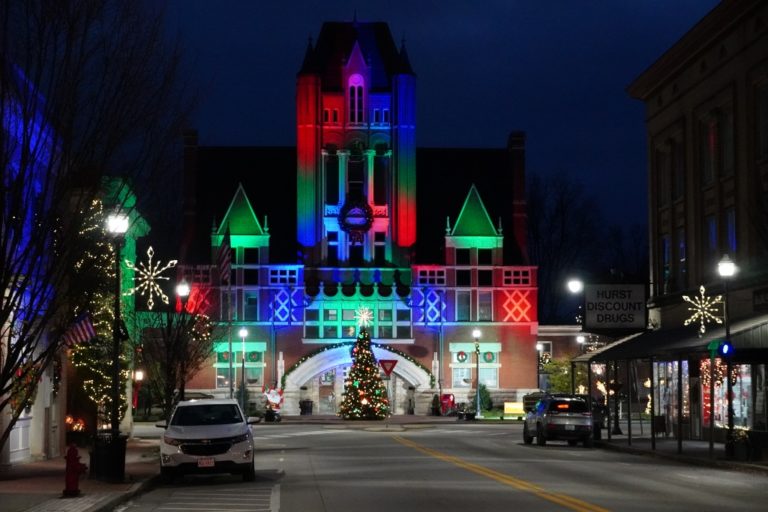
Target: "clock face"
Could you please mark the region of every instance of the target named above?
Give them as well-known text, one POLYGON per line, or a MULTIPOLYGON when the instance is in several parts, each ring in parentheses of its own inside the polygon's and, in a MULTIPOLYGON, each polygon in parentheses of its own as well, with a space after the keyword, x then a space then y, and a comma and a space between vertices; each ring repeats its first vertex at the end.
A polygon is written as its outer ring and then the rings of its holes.
POLYGON ((339 222, 341 229, 348 233, 353 243, 362 243, 364 234, 369 231, 373 223, 373 211, 365 199, 349 202, 344 205, 339 213, 339 222))
POLYGON ((359 207, 353 207, 348 211, 346 215, 342 220, 342 222, 351 227, 364 227, 368 221, 368 218, 365 211, 359 207))

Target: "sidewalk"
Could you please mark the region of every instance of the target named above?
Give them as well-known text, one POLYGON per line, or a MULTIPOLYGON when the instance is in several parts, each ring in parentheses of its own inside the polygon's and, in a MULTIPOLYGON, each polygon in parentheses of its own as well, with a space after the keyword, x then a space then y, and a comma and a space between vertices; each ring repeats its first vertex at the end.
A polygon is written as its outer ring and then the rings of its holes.
POLYGON ((602 431, 602 439, 594 442, 596 447, 615 450, 647 456, 652 456, 674 460, 688 464, 720 468, 763 473, 768 476, 768 460, 748 460, 740 461, 726 458, 724 443, 714 443, 712 452, 710 456, 709 442, 698 440, 683 440, 682 447, 678 446, 678 440, 672 437, 666 437, 662 434, 656 436, 655 449, 653 449, 651 437, 647 430, 643 435, 633 434, 631 441, 625 432, 619 435, 611 435, 611 441, 607 439, 606 429, 602 431))
MULTIPOLYGON (((126 452, 126 481, 122 483, 110 483, 88 478, 85 474, 80 480, 81 496, 74 498, 63 498, 65 462, 63 457, 14 466, 6 470, 0 470, 0 500, 2 512, 106 512, 152 485, 159 472, 158 457, 158 439, 148 439, 135 438, 128 441, 126 452)), ((708 441, 683 441, 682 453, 678 453, 677 441, 673 438, 657 437, 655 450, 651 450, 651 440, 647 429, 641 436, 637 430, 630 443, 627 434, 613 435, 607 440, 607 431, 603 430, 603 439, 595 442, 595 447, 622 451, 647 456, 663 457, 684 463, 719 468, 763 473, 768 476, 768 460, 739 462, 725 459, 724 446, 721 442, 714 445, 714 458, 710 458, 708 441)), ((395 416, 383 421, 344 421, 332 415, 283 416, 282 424, 323 425, 338 428, 389 431, 424 428, 434 425, 457 424, 456 417, 412 416, 395 416)), ((520 425, 516 420, 480 420, 458 422, 469 425, 497 424, 520 425)), ((80 449, 81 463, 90 464, 88 450, 80 449)), ((137 424, 152 432, 153 425, 137 424)))
MULTIPOLYGON (((129 439, 126 449, 125 483, 110 483, 89 478, 87 474, 82 476, 79 482, 81 497, 61 498, 65 485, 65 457, 33 462, 14 466, 0 472, 0 500, 2 512, 94 512, 111 510, 120 503, 135 495, 152 482, 152 478, 158 474, 158 439, 129 439)), ((80 462, 89 465, 89 453, 87 449, 79 449, 80 462)))

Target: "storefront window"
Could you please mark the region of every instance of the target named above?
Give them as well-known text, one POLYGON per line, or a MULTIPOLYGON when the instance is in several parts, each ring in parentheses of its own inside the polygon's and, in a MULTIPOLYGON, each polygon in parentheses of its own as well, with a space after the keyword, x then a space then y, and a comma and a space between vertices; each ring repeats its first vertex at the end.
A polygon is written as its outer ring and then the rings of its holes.
MULTIPOLYGON (((655 404, 653 404, 653 414, 658 418, 663 418, 663 427, 666 432, 674 433, 676 426, 679 422, 678 417, 678 365, 682 363, 682 384, 683 388, 682 417, 684 428, 689 428, 691 412, 690 404, 689 373, 689 366, 687 361, 680 361, 655 363, 656 384, 655 389, 655 404)), ((657 427, 662 427, 662 424, 657 424, 657 427)))
POLYGON ((751 427, 750 423, 751 411, 752 381, 751 376, 750 365, 733 365, 732 370, 732 386, 733 398, 734 426, 739 427, 751 427))
POLYGON ((471 368, 452 368, 452 388, 469 388, 471 384, 471 368))
POLYGON ((488 388, 498 388, 498 368, 482 368, 481 366, 479 373, 480 379, 480 383, 485 385, 488 388))
POLYGON ((228 367, 217 367, 216 370, 217 374, 216 383, 217 388, 230 388, 230 375, 228 367))

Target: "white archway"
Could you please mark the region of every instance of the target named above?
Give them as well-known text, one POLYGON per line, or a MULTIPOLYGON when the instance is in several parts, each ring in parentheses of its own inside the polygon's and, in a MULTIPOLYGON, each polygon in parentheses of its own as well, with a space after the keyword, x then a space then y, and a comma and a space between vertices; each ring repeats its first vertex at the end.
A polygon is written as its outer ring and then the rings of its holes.
MULTIPOLYGON (((340 365, 351 364, 350 345, 345 345, 337 348, 323 351, 307 360, 285 377, 285 392, 296 391, 310 379, 323 372, 340 365)), ((409 360, 384 348, 373 346, 374 355, 377 360, 386 359, 398 360, 394 372, 420 391, 430 389, 431 385, 429 373, 409 360)))

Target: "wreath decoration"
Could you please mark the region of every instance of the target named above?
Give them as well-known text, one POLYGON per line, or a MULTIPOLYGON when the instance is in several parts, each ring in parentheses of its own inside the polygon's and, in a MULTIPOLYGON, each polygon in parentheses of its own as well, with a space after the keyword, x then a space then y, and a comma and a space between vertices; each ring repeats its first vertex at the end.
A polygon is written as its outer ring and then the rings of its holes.
POLYGON ((353 243, 363 243, 363 234, 369 231, 372 226, 374 217, 372 209, 365 199, 356 199, 354 200, 347 200, 341 209, 338 216, 340 228, 347 233, 348 233, 353 243))
POLYGON ((457 354, 457 358, 458 362, 462 363, 466 361, 467 359, 467 353, 463 351, 459 351, 457 354))
POLYGON ((35 400, 36 387, 41 377, 40 372, 40 365, 27 361, 17 368, 15 373, 10 392, 9 402, 12 413, 18 415, 25 409, 31 408, 35 400))
POLYGON ((487 363, 493 363, 495 359, 495 354, 492 352, 488 351, 483 354, 484 361, 487 363))

